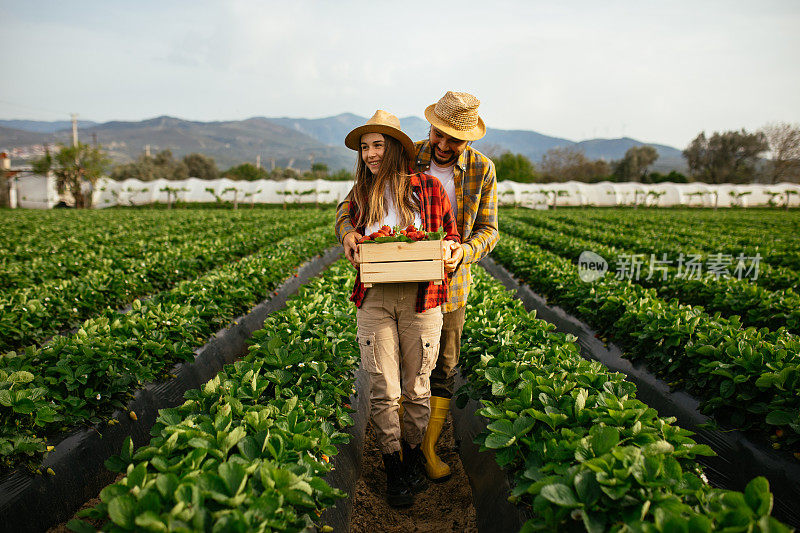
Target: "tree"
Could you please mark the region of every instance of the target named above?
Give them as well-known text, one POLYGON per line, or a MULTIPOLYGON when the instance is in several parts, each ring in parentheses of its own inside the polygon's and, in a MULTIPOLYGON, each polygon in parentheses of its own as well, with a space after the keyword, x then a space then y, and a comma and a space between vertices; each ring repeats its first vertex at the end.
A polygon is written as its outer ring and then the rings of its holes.
POLYGON ((328 176, 327 180, 338 181, 354 181, 354 175, 345 169, 341 169, 336 172, 328 176))
POLYGON ((234 180, 241 181, 255 181, 261 179, 269 179, 270 177, 269 172, 263 168, 257 168, 253 163, 244 163, 230 168, 224 173, 224 177, 234 180))
POLYGON ((153 181, 158 179, 173 180, 181 180, 188 179, 190 174, 189 168, 184 161, 177 161, 173 159, 172 152, 168 149, 158 152, 153 158, 143 154, 134 162, 115 166, 111 171, 110 177, 115 180, 119 181, 127 179, 136 179, 146 182, 153 181))
POLYGON ((97 180, 105 173, 111 162, 100 147, 79 143, 72 146, 60 145, 57 153, 53 156, 48 152, 40 158, 32 162, 34 172, 40 174, 47 174, 52 171, 56 177, 56 183, 58 191, 69 191, 75 202, 75 208, 91 207, 91 192, 97 180), (85 193, 83 187, 88 184, 90 190, 85 193))
POLYGON ((654 171, 649 173, 643 178, 642 182, 652 184, 669 182, 674 183, 688 183, 689 181, 685 175, 675 170, 671 170, 667 175, 654 171))
POLYGON ((514 154, 507 152, 493 159, 495 164, 496 174, 499 181, 509 180, 522 183, 532 183, 540 180, 533 163, 529 159, 522 154, 514 154))
POLYGON ((735 183, 753 182, 755 170, 755 164, 759 155, 768 149, 766 138, 762 132, 748 133, 743 129, 741 131, 715 132, 710 138, 706 138, 705 133, 701 132, 682 153, 686 159, 691 173, 699 181, 717 184, 730 182, 735 183))
POLYGON ((308 180, 325 179, 328 175, 328 166, 324 163, 317 162, 312 164, 310 171, 304 173, 301 179, 308 180))
POLYGON ((774 184, 785 181, 800 181, 800 126, 786 123, 774 123, 766 125, 761 131, 767 140, 772 157, 772 169, 770 183, 774 184))
POLYGON ((278 181, 289 179, 299 179, 300 175, 295 169, 291 168, 285 168, 277 167, 270 171, 270 179, 278 181))
POLYGON ((633 146, 627 150, 624 157, 613 164, 613 173, 617 181, 625 181, 646 182, 647 171, 648 167, 658 159, 659 155, 656 149, 651 146, 643 145, 641 146, 633 146))
POLYGON ((603 160, 589 160, 582 149, 568 146, 549 149, 543 156, 539 168, 545 182, 561 182, 570 181, 593 182, 606 177, 611 172, 608 163, 603 160))
POLYGON ((217 179, 220 173, 213 158, 197 153, 185 155, 182 160, 188 169, 188 176, 205 180, 210 180, 217 179))

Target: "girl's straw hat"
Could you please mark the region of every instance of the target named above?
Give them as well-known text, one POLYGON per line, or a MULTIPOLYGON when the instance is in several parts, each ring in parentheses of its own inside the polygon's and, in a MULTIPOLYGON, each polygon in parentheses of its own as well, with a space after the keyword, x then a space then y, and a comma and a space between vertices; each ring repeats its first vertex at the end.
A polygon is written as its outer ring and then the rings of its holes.
POLYGON ((378 133, 392 136, 401 143, 409 158, 413 160, 416 156, 414 142, 401 130, 400 121, 396 116, 383 110, 377 110, 373 116, 368 120, 366 124, 355 128, 345 137, 345 146, 358 152, 360 145, 361 136, 367 133, 378 133))
POLYGON ((468 93, 448 91, 438 102, 427 107, 425 111, 425 117, 432 125, 448 135, 460 140, 473 141, 480 139, 485 135, 486 130, 484 122, 478 115, 478 108, 481 102, 476 97, 468 93))

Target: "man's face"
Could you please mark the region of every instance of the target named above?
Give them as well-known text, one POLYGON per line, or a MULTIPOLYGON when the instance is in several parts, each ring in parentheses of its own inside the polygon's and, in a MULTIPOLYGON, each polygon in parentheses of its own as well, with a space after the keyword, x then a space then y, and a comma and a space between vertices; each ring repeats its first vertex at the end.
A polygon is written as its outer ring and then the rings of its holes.
POLYGON ((468 141, 460 140, 446 134, 432 125, 429 134, 429 139, 432 149, 432 158, 435 163, 440 166, 449 166, 453 164, 465 149, 468 145, 468 141))

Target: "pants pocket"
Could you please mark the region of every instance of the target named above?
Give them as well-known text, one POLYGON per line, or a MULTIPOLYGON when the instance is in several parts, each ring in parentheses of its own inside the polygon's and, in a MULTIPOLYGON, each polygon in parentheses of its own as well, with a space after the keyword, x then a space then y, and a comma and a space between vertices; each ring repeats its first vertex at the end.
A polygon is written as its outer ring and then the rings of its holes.
POLYGON ((375 333, 359 333, 357 337, 357 341, 359 345, 362 367, 369 373, 381 373, 377 363, 375 351, 375 333))
POLYGON ((440 334, 421 334, 420 338, 421 344, 421 362, 419 374, 428 374, 432 371, 436 364, 439 350, 440 338, 440 334))

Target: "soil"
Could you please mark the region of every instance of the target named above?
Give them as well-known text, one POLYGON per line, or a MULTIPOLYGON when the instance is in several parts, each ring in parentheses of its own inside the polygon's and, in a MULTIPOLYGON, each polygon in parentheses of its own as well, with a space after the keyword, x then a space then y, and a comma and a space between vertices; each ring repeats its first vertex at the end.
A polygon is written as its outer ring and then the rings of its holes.
POLYGON ((460 460, 453 435, 452 420, 449 413, 436 449, 439 457, 451 467, 452 477, 443 483, 430 483, 428 489, 417 494, 413 506, 403 509, 396 509, 389 506, 384 497, 386 478, 382 459, 371 423, 367 426, 364 447, 361 475, 356 485, 350 533, 395 533, 462 532, 477 533, 476 517, 470 485, 460 460))

